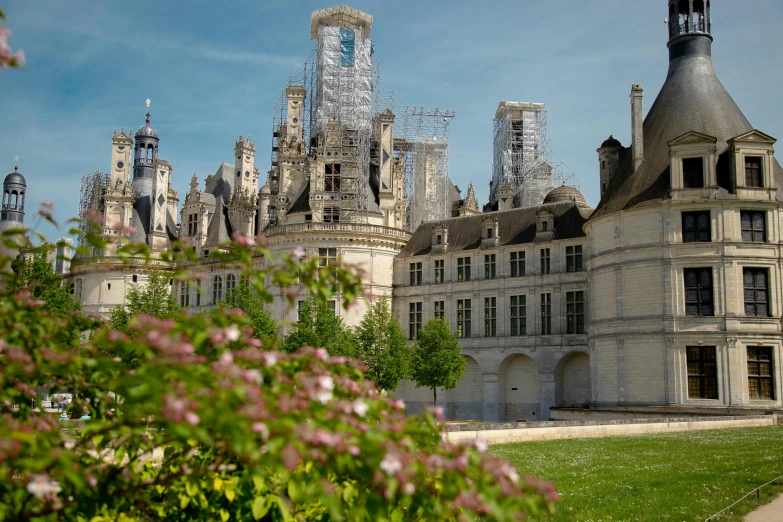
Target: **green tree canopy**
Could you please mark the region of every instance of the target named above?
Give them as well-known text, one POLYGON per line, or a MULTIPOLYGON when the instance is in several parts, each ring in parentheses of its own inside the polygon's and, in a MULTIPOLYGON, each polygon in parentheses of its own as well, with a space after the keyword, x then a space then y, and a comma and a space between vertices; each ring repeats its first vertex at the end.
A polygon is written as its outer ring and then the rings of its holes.
POLYGON ((330 355, 337 356, 355 357, 358 351, 357 343, 351 331, 344 322, 327 303, 318 303, 310 297, 302 305, 299 311, 299 320, 296 326, 288 333, 283 344, 283 350, 288 353, 293 353, 304 345, 320 348, 325 348, 330 355))
POLYGON ((270 338, 277 332, 278 326, 277 322, 271 317, 271 313, 264 307, 266 303, 263 296, 253 288, 244 280, 240 280, 239 284, 227 293, 224 300, 219 301, 218 306, 225 308, 237 308, 242 310, 250 321, 254 331, 254 337, 260 339, 270 338))
POLYGON ((169 282, 171 275, 161 271, 150 271, 146 283, 131 284, 126 294, 126 306, 120 305, 111 310, 110 325, 116 329, 126 331, 133 316, 142 314, 152 316, 159 319, 173 319, 182 315, 182 310, 171 290, 169 282))
POLYGON ((437 401, 437 388, 454 389, 466 370, 466 362, 462 355, 456 334, 452 331, 448 322, 442 318, 431 318, 421 329, 418 334, 411 361, 411 377, 418 387, 424 387, 431 388, 433 392, 433 406, 437 401))
POLYGON ((399 324, 392 314, 388 299, 384 296, 375 301, 364 316, 360 324, 355 330, 359 350, 356 357, 362 361, 367 367, 365 376, 375 382, 378 387, 390 391, 396 389, 400 381, 408 376, 408 367, 411 351, 407 343, 405 335, 399 324))
POLYGON ((23 255, 13 263, 16 276, 8 282, 9 290, 17 290, 23 288, 28 288, 33 298, 44 301, 42 309, 58 317, 62 317, 69 313, 81 310, 81 303, 73 297, 71 286, 64 283, 62 277, 53 270, 52 255, 55 250, 55 246, 47 242, 23 255))

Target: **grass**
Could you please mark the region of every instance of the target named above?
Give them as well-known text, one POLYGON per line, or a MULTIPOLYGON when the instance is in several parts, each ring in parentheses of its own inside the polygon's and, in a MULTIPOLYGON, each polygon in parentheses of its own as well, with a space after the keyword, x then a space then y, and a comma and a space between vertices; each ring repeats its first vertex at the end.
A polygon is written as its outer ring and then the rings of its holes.
MULTIPOLYGON (((749 491, 783 474, 783 426, 714 430, 653 435, 506 444, 491 446, 490 452, 514 463, 522 475, 537 476, 554 483, 561 498, 553 521, 702 521, 733 503, 749 491)), ((758 507, 756 496, 752 495, 715 521, 741 521, 743 516, 758 507)), ((761 504, 769 502, 783 491, 783 481, 761 489, 761 504)))

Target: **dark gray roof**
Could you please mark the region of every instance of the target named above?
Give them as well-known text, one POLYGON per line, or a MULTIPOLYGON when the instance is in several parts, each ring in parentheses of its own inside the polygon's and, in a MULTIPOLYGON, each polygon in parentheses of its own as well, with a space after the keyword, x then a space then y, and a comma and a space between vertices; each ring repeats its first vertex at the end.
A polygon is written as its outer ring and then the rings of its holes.
POLYGON ((293 213, 310 212, 311 210, 309 203, 310 182, 309 178, 303 190, 291 206, 288 213, 293 213))
MULTIPOLYGON (((643 122, 644 160, 637 171, 633 172, 630 149, 623 149, 619 168, 593 215, 595 217, 639 206, 654 204, 668 197, 670 188, 668 142, 690 131, 700 132, 717 138, 717 153, 720 157, 728 148, 727 140, 749 131, 753 128, 718 78, 713 68, 711 57, 711 38, 706 35, 686 35, 670 41, 670 61, 667 79, 643 122)), ((776 163, 775 177, 779 188, 783 179, 783 169, 776 163)))
POLYGON ((622 147, 622 145, 620 141, 613 137, 613 135, 610 135, 601 145, 600 149, 601 148, 609 147, 618 148, 622 147))
POLYGON ((18 173, 18 166, 14 166, 14 172, 9 173, 5 178, 3 184, 4 186, 13 184, 20 185, 26 187, 26 181, 22 174, 18 173))
POLYGON ((135 134, 135 138, 144 137, 149 137, 157 139, 159 138, 158 134, 155 130, 150 124, 150 114, 149 111, 146 115, 146 120, 145 125, 139 128, 135 134))
POLYGON ((573 187, 563 184, 563 185, 555 188, 548 192, 543 201, 543 203, 553 203, 567 201, 576 201, 585 204, 587 203, 583 195, 580 191, 573 187))
POLYGON ((449 252, 478 249, 481 243, 483 224, 486 219, 496 218, 498 222, 498 246, 523 244, 533 242, 535 238, 538 213, 546 210, 554 215, 554 240, 570 239, 585 236, 582 227, 594 209, 584 205, 570 201, 525 207, 511 210, 477 214, 437 221, 424 222, 416 230, 398 257, 428 254, 431 250, 432 232, 435 227, 441 225, 447 229, 448 242, 447 247, 449 252))

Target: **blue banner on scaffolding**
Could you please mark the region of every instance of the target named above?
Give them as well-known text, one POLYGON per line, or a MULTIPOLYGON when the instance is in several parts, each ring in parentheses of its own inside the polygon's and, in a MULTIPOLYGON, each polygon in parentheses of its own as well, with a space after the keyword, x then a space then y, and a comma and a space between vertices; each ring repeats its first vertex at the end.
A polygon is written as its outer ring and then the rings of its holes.
POLYGON ((340 65, 346 67, 350 67, 354 66, 355 52, 355 31, 352 29, 340 28, 340 65))

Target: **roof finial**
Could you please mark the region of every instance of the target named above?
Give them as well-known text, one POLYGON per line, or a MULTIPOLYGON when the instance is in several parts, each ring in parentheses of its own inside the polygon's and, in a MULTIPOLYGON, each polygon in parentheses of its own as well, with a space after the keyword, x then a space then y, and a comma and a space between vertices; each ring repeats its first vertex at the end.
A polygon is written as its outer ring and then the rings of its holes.
MULTIPOLYGON (((150 114, 149 110, 148 110, 146 114, 146 123, 149 124, 150 122, 150 114)), ((145 101, 147 108, 149 109, 151 103, 151 101, 148 97, 145 101)))
POLYGON ((15 167, 14 166, 14 171, 17 172, 18 170, 18 163, 19 157, 17 154, 14 159, 15 167))

